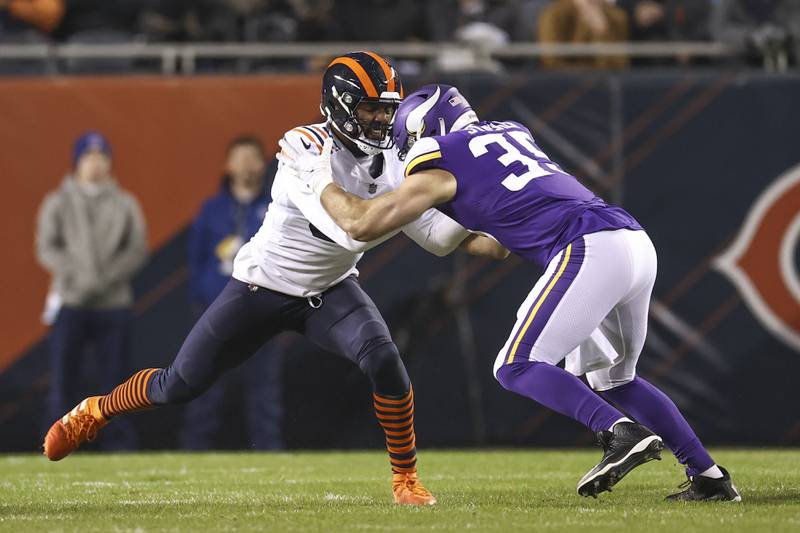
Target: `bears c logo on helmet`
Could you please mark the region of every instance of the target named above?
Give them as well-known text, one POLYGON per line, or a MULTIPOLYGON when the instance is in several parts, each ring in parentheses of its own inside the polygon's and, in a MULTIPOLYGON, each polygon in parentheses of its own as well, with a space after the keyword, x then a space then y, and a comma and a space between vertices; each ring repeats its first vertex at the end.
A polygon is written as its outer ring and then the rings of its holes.
POLYGON ((800 351, 800 275, 796 266, 797 249, 800 238, 800 165, 796 165, 777 178, 758 198, 748 213, 744 225, 730 247, 714 260, 715 268, 728 276, 743 296, 748 306, 767 329, 796 350, 800 351))

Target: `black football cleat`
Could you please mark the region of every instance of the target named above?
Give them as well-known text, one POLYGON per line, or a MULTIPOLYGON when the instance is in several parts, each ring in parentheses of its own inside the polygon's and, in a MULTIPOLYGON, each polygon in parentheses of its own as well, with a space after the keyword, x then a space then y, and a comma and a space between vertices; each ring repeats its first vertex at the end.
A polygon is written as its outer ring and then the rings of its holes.
POLYGON ((688 479, 685 483, 680 486, 682 488, 687 487, 683 491, 670 495, 665 498, 668 501, 722 501, 739 502, 743 499, 736 488, 732 483, 731 477, 728 471, 724 468, 720 466, 719 467, 723 474, 722 478, 712 478, 698 475, 688 479))
POLYGON ((591 496, 596 498, 599 493, 609 490, 634 468, 654 459, 661 460, 660 453, 664 446, 662 439, 644 426, 630 422, 620 422, 614 426, 613 431, 602 431, 597 434, 598 440, 604 451, 603 459, 581 479, 577 487, 578 494, 586 497, 591 496))

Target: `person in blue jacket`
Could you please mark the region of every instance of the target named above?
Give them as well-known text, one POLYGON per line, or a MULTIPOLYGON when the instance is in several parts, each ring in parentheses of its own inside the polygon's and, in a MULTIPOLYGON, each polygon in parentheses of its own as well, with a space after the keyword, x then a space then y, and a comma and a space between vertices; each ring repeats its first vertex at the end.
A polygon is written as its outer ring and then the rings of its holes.
MULTIPOLYGON (((192 224, 189 241, 190 292, 193 306, 198 315, 216 298, 230 278, 236 253, 259 229, 271 200, 263 147, 258 137, 246 135, 234 139, 227 145, 226 170, 219 192, 206 201, 192 224)), ((187 406, 180 438, 182 448, 199 450, 219 447, 219 433, 226 413, 225 405, 234 389, 242 391, 249 447, 264 450, 283 448, 281 429, 282 413, 282 355, 276 342, 268 344, 246 364, 230 372, 228 376, 187 406)))

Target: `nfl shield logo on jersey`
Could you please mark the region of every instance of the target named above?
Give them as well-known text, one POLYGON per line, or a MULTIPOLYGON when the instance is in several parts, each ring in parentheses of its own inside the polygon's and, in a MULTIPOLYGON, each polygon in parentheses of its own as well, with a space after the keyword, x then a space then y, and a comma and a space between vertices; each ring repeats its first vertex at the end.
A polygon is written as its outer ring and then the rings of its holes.
POLYGON ((368 185, 368 190, 369 194, 375 194, 375 193, 377 190, 377 184, 373 183, 372 183, 368 185))

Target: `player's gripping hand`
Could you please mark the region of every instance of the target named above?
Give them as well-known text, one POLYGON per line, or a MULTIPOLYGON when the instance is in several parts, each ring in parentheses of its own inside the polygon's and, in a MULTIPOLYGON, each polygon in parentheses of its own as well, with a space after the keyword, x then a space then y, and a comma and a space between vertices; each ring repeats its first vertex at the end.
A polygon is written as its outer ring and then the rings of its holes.
POLYGON ((320 196, 322 192, 329 184, 333 182, 331 163, 331 156, 333 141, 329 136, 325 141, 323 145, 321 154, 317 155, 307 152, 298 156, 294 162, 294 166, 297 170, 297 177, 300 181, 301 188, 318 196, 320 196))
POLYGON ((298 155, 296 151, 285 139, 281 139, 279 142, 280 151, 276 154, 276 158, 284 165, 292 169, 295 169, 298 155))

